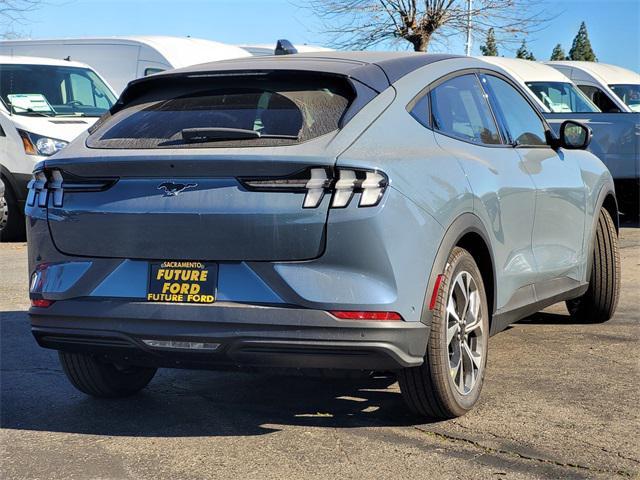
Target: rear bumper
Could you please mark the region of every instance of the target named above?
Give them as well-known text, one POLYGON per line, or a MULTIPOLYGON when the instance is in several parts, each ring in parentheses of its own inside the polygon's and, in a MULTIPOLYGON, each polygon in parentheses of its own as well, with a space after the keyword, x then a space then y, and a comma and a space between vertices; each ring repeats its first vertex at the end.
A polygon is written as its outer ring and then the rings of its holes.
POLYGON ((40 346, 66 351, 95 354, 114 362, 161 367, 196 368, 223 368, 248 367, 302 369, 393 370, 422 364, 428 337, 428 327, 420 322, 388 321, 342 321, 321 310, 221 303, 210 306, 152 304, 141 302, 125 302, 82 300, 59 301, 47 309, 32 308, 30 312, 33 333, 40 346), (143 340, 166 340, 218 344, 218 348, 206 350, 149 347, 143 340))

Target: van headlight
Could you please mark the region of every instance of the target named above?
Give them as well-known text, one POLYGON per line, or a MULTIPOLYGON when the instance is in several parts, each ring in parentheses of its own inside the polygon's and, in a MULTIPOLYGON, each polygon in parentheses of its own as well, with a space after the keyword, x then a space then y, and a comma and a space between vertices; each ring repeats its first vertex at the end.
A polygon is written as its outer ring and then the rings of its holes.
POLYGON ((24 130, 18 129, 18 131, 22 140, 25 153, 30 155, 51 156, 68 145, 68 142, 35 134, 24 130))

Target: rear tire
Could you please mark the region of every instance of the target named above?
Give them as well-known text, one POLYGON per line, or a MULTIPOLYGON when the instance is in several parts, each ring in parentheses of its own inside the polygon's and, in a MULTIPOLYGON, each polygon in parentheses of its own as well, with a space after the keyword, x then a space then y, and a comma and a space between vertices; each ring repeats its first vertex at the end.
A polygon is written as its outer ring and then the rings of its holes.
POLYGON ((98 362, 93 356, 75 353, 59 352, 59 359, 65 373, 70 382, 79 390, 88 395, 101 398, 117 398, 133 395, 147 386, 158 369, 153 368, 129 366, 125 368, 120 368, 114 364, 98 362))
POLYGON ((5 180, 5 192, 4 197, 7 209, 7 216, 5 220, 6 223, 0 232, 0 242, 22 241, 26 241, 26 232, 24 212, 21 211, 19 204, 15 195, 8 183, 5 180))
POLYGON ((612 317, 616 309, 619 297, 621 272, 618 245, 618 238, 613 221, 608 211, 603 208, 600 212, 596 231, 596 235, 592 260, 592 266, 588 290, 583 296, 566 302, 567 308, 573 320, 582 323, 598 323, 605 322, 612 317))
POLYGON ((469 252, 456 246, 449 257, 442 279, 433 313, 430 335, 423 365, 404 369, 399 374, 399 382, 402 394, 410 409, 418 415, 435 419, 447 419, 461 416, 471 409, 477 401, 482 387, 487 357, 489 329, 489 316, 485 290, 479 268, 469 252))

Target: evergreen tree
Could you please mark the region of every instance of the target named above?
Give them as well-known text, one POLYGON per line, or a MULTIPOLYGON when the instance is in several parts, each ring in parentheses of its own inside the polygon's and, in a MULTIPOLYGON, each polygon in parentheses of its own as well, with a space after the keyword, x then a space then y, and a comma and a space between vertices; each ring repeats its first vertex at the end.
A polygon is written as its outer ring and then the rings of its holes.
POLYGON ((550 59, 551 61, 564 60, 569 60, 569 57, 567 57, 561 45, 562 44, 557 44, 554 48, 551 55, 550 59))
POLYGON ((597 58, 593 50, 589 39, 586 25, 584 21, 583 21, 576 36, 573 41, 572 47, 569 53, 570 59, 576 61, 589 61, 596 62, 597 58))
POLYGON ((521 45, 516 52, 516 58, 529 60, 533 61, 537 60, 536 59, 532 52, 529 51, 527 47, 526 42, 527 41, 523 40, 521 45))
POLYGON ((498 52, 495 36, 494 28, 490 28, 487 33, 486 41, 485 44, 480 46, 481 51, 483 56, 499 56, 498 52))

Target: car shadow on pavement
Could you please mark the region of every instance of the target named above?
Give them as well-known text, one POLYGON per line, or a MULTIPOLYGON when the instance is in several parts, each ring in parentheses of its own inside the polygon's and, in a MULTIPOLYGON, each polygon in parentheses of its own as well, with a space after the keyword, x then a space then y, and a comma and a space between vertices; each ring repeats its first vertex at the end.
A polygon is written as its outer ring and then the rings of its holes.
POLYGON ((564 314, 545 312, 539 312, 519 321, 518 324, 541 325, 582 325, 585 323, 574 320, 568 313, 564 314))
POLYGON ((75 390, 68 382, 59 365, 56 352, 40 348, 32 337, 26 311, 0 312, 0 424, 2 428, 118 436, 215 436, 260 435, 280 430, 282 425, 345 428, 412 425, 425 423, 423 419, 410 415, 404 404, 393 376, 347 379, 222 372, 161 369, 145 391, 129 398, 113 400, 92 399, 75 390))

